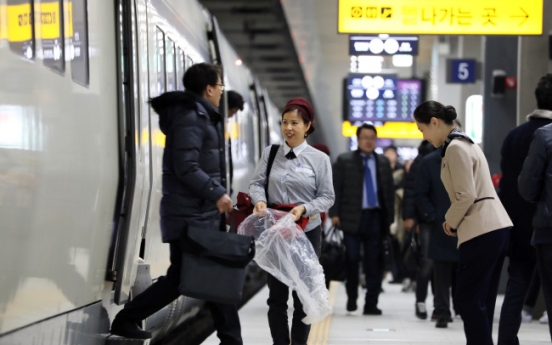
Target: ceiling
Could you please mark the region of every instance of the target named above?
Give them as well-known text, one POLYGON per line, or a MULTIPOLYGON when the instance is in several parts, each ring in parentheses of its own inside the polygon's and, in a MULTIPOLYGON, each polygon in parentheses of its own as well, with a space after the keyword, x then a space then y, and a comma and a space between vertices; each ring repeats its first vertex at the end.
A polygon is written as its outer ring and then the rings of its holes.
POLYGON ((278 0, 257 0, 253 1, 239 0, 202 0, 203 5, 217 18, 219 26, 245 63, 251 68, 264 87, 268 89, 272 100, 281 110, 289 99, 295 97, 303 97, 312 101, 310 93, 296 52, 282 5, 278 0))

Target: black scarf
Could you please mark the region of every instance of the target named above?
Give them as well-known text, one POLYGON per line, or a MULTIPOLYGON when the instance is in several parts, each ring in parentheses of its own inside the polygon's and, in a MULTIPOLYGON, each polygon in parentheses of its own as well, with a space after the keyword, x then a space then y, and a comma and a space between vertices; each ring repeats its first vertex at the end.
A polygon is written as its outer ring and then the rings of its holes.
POLYGON ((447 137, 444 144, 443 145, 443 149, 441 153, 441 157, 444 157, 447 149, 452 140, 457 139, 463 139, 467 141, 472 144, 474 144, 473 140, 468 136, 464 133, 455 128, 454 128, 447 137))

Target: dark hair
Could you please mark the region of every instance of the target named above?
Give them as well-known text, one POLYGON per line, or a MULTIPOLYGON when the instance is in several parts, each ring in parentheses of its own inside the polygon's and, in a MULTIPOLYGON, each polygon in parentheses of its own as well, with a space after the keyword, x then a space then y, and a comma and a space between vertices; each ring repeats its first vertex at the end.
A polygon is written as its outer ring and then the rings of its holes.
MULTIPOLYGON (((312 121, 310 119, 305 113, 303 110, 297 107, 292 106, 283 110, 285 111, 281 114, 282 119, 282 121, 285 114, 288 113, 295 111, 300 115, 305 125, 312 121)), ((313 126, 311 126, 307 132, 306 135, 307 135, 311 134, 314 130, 313 126)))
POLYGON ((202 96, 208 85, 216 85, 220 77, 222 79, 221 75, 222 75, 220 66, 218 66, 213 64, 203 63, 193 65, 187 69, 183 77, 183 82, 185 89, 190 91, 198 95, 202 96))
POLYGON ((552 73, 548 73, 540 78, 539 82, 535 91, 535 94, 537 102, 537 106, 539 109, 552 110, 552 73))
POLYGON ((398 153, 397 147, 393 146, 395 145, 389 145, 391 146, 387 146, 384 150, 385 153, 388 150, 393 150, 397 155, 398 153))
POLYGON ((459 131, 460 130, 462 129, 462 125, 460 121, 458 119, 454 119, 453 122, 456 127, 458 127, 459 131))
POLYGON ((375 127, 375 126, 371 125, 373 124, 364 123, 358 127, 356 133, 357 138, 358 138, 360 134, 363 129, 366 129, 374 131, 377 136, 377 131, 375 127))
POLYGON ((433 117, 443 120, 446 124, 451 125, 453 124, 453 120, 457 119, 457 114, 455 108, 451 106, 445 106, 439 102, 433 101, 426 101, 417 107, 414 112, 414 117, 416 121, 421 123, 428 124, 433 117))
POLYGON ((243 97, 238 93, 235 91, 231 90, 227 92, 227 99, 228 109, 232 109, 235 108, 241 110, 239 111, 243 111, 244 101, 243 97))

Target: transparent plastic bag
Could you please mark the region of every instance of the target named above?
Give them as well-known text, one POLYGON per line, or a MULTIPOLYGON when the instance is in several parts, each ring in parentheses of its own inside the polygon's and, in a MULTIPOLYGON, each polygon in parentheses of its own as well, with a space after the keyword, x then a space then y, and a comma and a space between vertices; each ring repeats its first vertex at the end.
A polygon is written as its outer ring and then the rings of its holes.
POLYGON ((254 259, 259 266, 296 292, 303 306, 306 317, 302 320, 306 325, 321 321, 332 312, 328 299, 329 293, 326 287, 324 274, 318 258, 306 235, 294 221, 294 216, 286 212, 268 209, 266 214, 254 214, 247 217, 238 228, 238 233, 254 237, 256 242, 256 253, 254 259))

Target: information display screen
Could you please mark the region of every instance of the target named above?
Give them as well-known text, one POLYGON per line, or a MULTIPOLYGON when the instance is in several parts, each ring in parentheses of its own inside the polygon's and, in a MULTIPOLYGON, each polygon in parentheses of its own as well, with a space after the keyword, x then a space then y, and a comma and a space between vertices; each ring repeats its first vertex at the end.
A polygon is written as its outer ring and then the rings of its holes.
POLYGON ((399 121, 398 115, 397 98, 397 79, 395 75, 374 75, 352 75, 347 78, 346 88, 347 118, 352 124, 367 121, 374 122, 399 121))
POLYGON ((423 84, 422 80, 416 79, 399 79, 397 82, 397 91, 398 113, 399 113, 398 118, 402 121, 414 121, 413 114, 417 106, 421 104, 423 100, 422 96, 423 92, 423 84))

